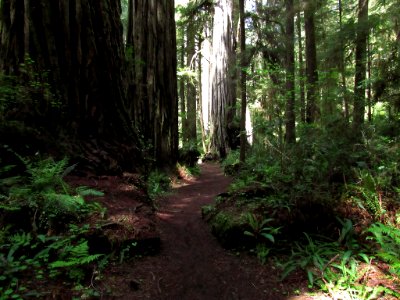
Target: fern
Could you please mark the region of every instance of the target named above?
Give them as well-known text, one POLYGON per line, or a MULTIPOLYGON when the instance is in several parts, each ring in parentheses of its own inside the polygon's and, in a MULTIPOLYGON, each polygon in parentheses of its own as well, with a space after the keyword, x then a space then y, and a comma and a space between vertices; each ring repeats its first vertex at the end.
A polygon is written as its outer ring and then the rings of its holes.
POLYGON ((103 255, 101 254, 97 254, 89 255, 89 247, 87 241, 81 241, 78 245, 67 247, 65 252, 63 253, 63 257, 65 257, 65 260, 59 260, 52 263, 50 265, 51 268, 64 268, 74 266, 79 266, 87 264, 96 260, 103 255))
POLYGON ((88 196, 100 196, 98 197, 104 196, 104 193, 100 191, 95 190, 85 186, 81 186, 77 188, 76 189, 76 193, 81 196, 83 197, 88 196))
POLYGON ((66 224, 92 213, 97 212, 103 213, 103 211, 98 205, 88 204, 85 202, 84 197, 89 196, 103 196, 103 193, 87 187, 78 187, 74 192, 62 178, 71 171, 76 166, 67 167, 67 158, 57 162, 50 158, 33 162, 20 158, 25 164, 28 176, 20 180, 20 183, 12 186, 5 195, 0 195, 0 210, 7 211, 25 210, 30 210, 30 215, 34 216, 32 222, 35 231, 36 229, 45 230, 49 228, 63 228, 66 224))
POLYGON ((374 223, 368 230, 373 236, 369 238, 373 240, 381 247, 377 252, 377 256, 386 262, 390 264, 390 268, 391 272, 399 276, 400 276, 400 229, 380 223, 374 223))
POLYGON ((63 192, 67 193, 67 186, 63 180, 64 169, 65 170, 67 166, 67 159, 65 158, 57 162, 56 162, 51 158, 41 160, 35 163, 28 162, 27 165, 28 170, 27 171, 31 176, 31 186, 32 190, 43 191, 51 190, 61 188, 63 192))

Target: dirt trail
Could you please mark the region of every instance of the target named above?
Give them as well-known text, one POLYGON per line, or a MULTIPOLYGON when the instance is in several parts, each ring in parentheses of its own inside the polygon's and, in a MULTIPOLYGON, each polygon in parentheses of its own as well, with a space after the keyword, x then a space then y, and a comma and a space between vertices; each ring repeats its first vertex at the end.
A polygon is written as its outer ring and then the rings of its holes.
MULTIPOLYGON (((223 174, 217 164, 209 163, 201 165, 201 176, 191 182, 186 182, 175 188, 173 194, 160 200, 158 214, 162 245, 161 254, 133 260, 109 274, 116 277, 114 282, 119 286, 111 286, 114 291, 115 299, 172 299, 176 300, 251 299, 291 299, 282 295, 284 288, 277 283, 275 270, 270 266, 261 266, 256 259, 242 254, 239 256, 222 248, 211 234, 207 224, 201 219, 201 206, 212 203, 215 196, 226 191, 231 180, 223 174), (116 279, 122 276, 123 282, 116 279)), ((112 284, 114 278, 109 278, 112 284)))

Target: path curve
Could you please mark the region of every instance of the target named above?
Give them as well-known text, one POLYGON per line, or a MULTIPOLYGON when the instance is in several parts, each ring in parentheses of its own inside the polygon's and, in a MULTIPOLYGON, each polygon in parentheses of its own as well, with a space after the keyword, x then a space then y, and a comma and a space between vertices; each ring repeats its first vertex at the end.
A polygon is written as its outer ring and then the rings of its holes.
POLYGON ((120 270, 118 276, 125 275, 125 284, 119 288, 117 299, 207 300, 242 299, 288 299, 281 294, 283 286, 277 286, 276 273, 271 267, 261 266, 255 258, 244 255, 237 256, 233 253, 222 248, 211 234, 208 225, 201 219, 201 207, 214 201, 215 196, 226 191, 232 179, 223 174, 218 164, 212 163, 201 164, 201 175, 193 181, 187 182, 177 187, 171 195, 160 200, 158 214, 159 226, 161 233, 162 248, 160 254, 135 260, 120 270))

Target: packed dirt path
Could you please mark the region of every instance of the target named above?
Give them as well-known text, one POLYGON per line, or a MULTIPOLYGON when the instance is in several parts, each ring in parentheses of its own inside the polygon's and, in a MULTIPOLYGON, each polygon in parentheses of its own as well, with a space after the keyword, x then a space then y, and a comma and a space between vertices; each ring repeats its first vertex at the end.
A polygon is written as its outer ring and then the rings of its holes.
POLYGON ((215 196, 226 191, 232 179, 223 174, 218 164, 212 163, 201 164, 201 175, 197 178, 190 181, 183 181, 174 189, 172 194, 159 200, 159 208, 157 212, 162 244, 161 252, 154 256, 148 256, 130 261, 115 271, 115 283, 119 286, 111 286, 115 299, 169 299, 177 300, 270 299, 294 299, 283 295, 286 289, 277 279, 277 273, 272 266, 260 265, 256 258, 242 254, 236 254, 221 247, 212 235, 208 226, 201 218, 201 207, 214 201, 215 196), (117 280, 122 277, 124 282, 117 280))

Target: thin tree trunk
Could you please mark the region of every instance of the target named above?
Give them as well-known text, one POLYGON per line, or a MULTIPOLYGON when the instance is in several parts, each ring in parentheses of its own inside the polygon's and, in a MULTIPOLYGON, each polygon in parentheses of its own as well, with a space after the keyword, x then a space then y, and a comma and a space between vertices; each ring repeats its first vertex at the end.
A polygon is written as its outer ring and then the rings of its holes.
MULTIPOLYGON (((179 92, 181 124, 182 132, 182 140, 183 144, 186 144, 188 140, 187 128, 188 128, 187 122, 186 107, 186 102, 185 91, 186 81, 183 75, 180 79, 179 84, 179 92)), ((185 40, 186 39, 182 38, 181 52, 180 61, 182 70, 183 69, 185 68, 185 40)))
POLYGON ((317 59, 316 48, 315 30, 314 19, 315 5, 314 0, 307 0, 305 10, 305 24, 306 46, 306 69, 307 85, 307 89, 306 122, 311 123, 315 122, 317 113, 318 85, 317 59))
POLYGON ((198 44, 199 53, 197 61, 198 63, 198 100, 197 107, 199 118, 200 127, 201 133, 201 139, 203 151, 205 153, 209 152, 208 151, 206 143, 206 135, 204 123, 203 108, 202 109, 203 93, 203 85, 202 81, 203 75, 203 57, 201 53, 201 50, 203 46, 203 42, 204 40, 200 33, 198 36, 199 43, 198 44))
MULTIPOLYGON (((189 147, 197 147, 197 137, 196 114, 196 93, 195 78, 191 78, 191 79, 187 81, 187 115, 186 113, 187 121, 187 139, 189 147)), ((187 54, 187 66, 190 70, 195 71, 196 65, 194 60, 196 52, 195 49, 195 34, 194 20, 192 16, 188 21, 187 30, 187 48, 186 46, 187 54)))
POLYGON ((244 8, 245 0, 239 0, 240 26, 240 42, 241 64, 241 72, 240 76, 241 80, 240 84, 241 92, 241 107, 240 130, 240 162, 244 163, 246 158, 246 147, 247 143, 246 124, 246 109, 247 105, 246 92, 246 72, 245 68, 247 67, 246 56, 246 46, 245 23, 245 15, 244 17, 245 10, 244 8))
MULTIPOLYGON (((341 87, 343 100, 344 114, 346 121, 349 121, 350 114, 349 109, 349 101, 347 93, 346 75, 345 58, 345 50, 344 45, 342 39, 340 39, 340 58, 338 64, 339 62, 339 71, 341 75, 341 87)), ((344 31, 343 30, 343 11, 342 0, 338 0, 339 16, 339 22, 340 32, 344 31)))
POLYGON ((285 0, 286 12, 286 79, 286 93, 287 97, 286 104, 285 123, 286 127, 286 142, 291 143, 295 143, 296 139, 295 128, 295 93, 294 89, 295 73, 295 51, 294 46, 295 42, 294 29, 294 4, 293 0, 285 0))
POLYGON ((211 104, 211 80, 210 82, 211 74, 211 62, 212 58, 211 37, 211 31, 210 24, 206 23, 203 33, 204 37, 204 40, 202 44, 201 59, 202 57, 202 70, 201 77, 202 93, 201 104, 202 120, 203 144, 205 148, 205 153, 209 152, 210 143, 208 138, 210 134, 211 104))
POLYGON ((299 74, 300 96, 300 119, 304 124, 306 121, 306 109, 305 88, 305 74, 304 67, 303 50, 304 52, 302 40, 301 19, 301 15, 299 11, 297 14, 297 23, 296 21, 298 36, 298 52, 299 74))
POLYGON ((355 71, 354 94, 353 126, 355 133, 359 135, 361 127, 364 122, 365 104, 365 90, 366 68, 366 60, 368 32, 369 32, 368 25, 368 0, 359 0, 359 4, 357 32, 356 40, 355 63, 355 71))
POLYGON ((372 88, 371 79, 372 67, 371 48, 370 39, 368 36, 367 43, 368 43, 367 50, 367 72, 368 76, 367 93, 368 116, 368 122, 371 123, 372 123, 372 88))

